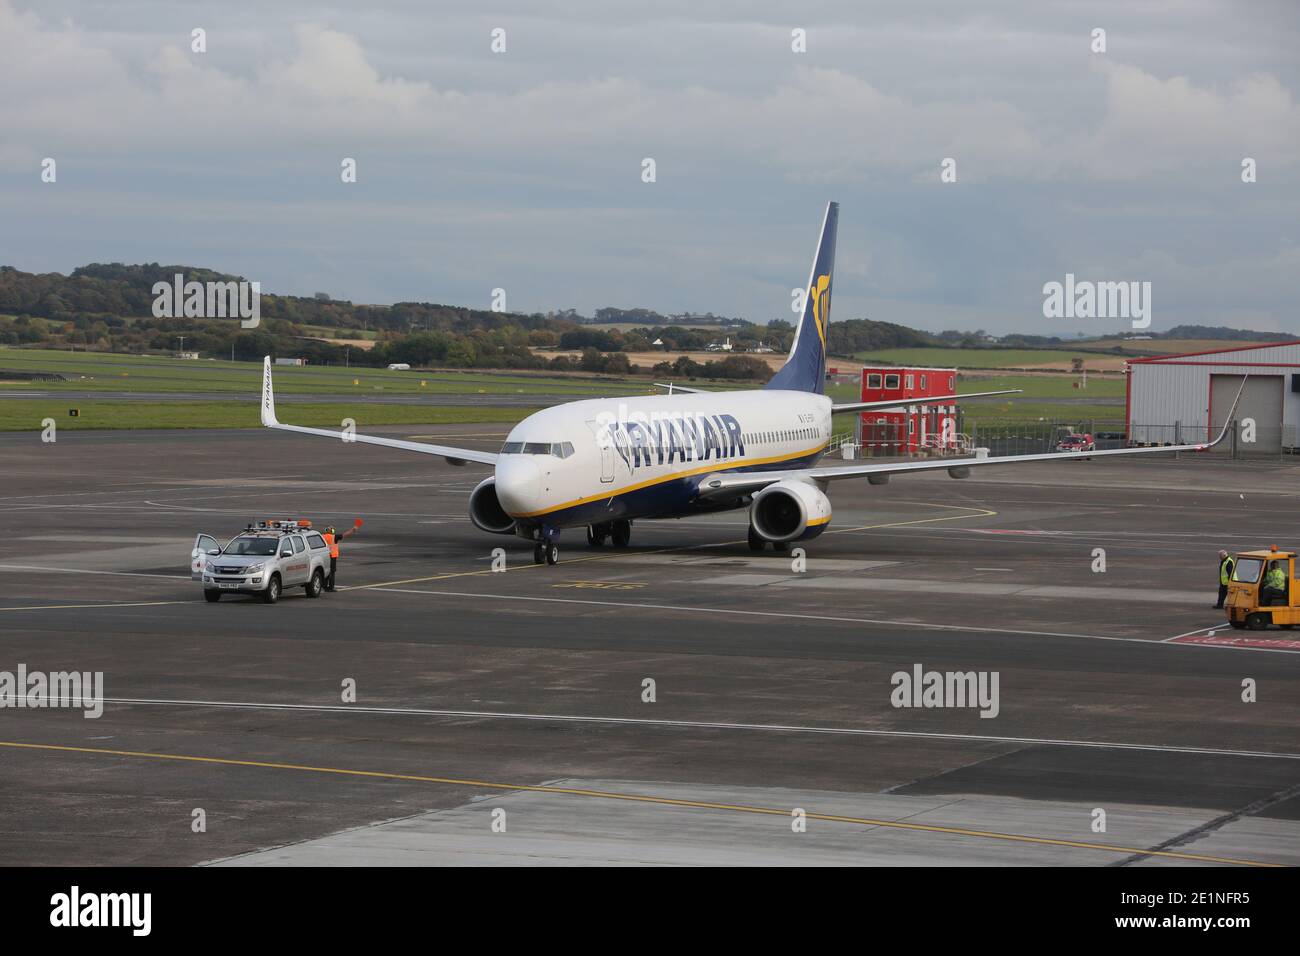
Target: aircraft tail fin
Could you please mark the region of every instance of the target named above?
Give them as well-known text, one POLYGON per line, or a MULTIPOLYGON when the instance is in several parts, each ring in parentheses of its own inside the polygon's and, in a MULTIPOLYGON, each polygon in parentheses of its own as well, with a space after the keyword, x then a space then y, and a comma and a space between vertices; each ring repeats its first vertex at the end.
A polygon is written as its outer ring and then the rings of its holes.
POLYGON ((786 363, 767 384, 766 388, 802 391, 824 394, 825 386, 828 332, 838 217, 838 202, 828 202, 806 292, 803 310, 786 363))

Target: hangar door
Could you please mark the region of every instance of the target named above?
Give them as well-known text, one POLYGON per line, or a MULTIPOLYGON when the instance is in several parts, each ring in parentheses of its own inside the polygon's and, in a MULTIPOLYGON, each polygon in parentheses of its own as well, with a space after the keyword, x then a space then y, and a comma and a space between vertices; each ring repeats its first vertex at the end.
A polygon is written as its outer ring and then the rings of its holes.
MULTIPOLYGON (((1249 378, 1234 416, 1242 424, 1238 429, 1237 454, 1242 457, 1257 455, 1277 455, 1281 453, 1284 380, 1282 375, 1252 375, 1249 378), (1255 424, 1254 443, 1242 440, 1248 436, 1245 426, 1246 419, 1252 419, 1255 424)), ((1211 374, 1211 421, 1210 438, 1217 437, 1241 385, 1243 376, 1230 374, 1211 374)), ((1226 454, 1231 449, 1230 436, 1224 442, 1226 454)))

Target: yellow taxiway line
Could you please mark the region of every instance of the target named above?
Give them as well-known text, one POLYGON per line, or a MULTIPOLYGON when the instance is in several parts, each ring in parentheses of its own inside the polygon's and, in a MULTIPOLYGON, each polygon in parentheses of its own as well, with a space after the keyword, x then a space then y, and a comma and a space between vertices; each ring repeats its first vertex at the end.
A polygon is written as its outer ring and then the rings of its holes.
MULTIPOLYGON (((514 784, 477 780, 201 756, 132 751, 7 741, 0 741, 0 747, 38 751, 88 754, 304 772, 435 784, 505 791, 557 794, 695 809, 704 809, 790 818, 790 809, 680 799, 641 794, 539 785, 514 784)), ((956 827, 807 812, 807 819, 918 832, 939 833, 973 838, 1165 858, 1196 862, 1279 868, 1285 865, 1260 861, 1158 850, 956 827)))
MULTIPOLYGON (((960 506, 926 502, 922 504, 928 507, 959 509, 972 513, 911 520, 828 530, 825 534, 838 534, 980 517, 996 516, 997 511, 971 506, 960 506)), ((562 560, 558 566, 584 562, 701 550, 747 543, 745 538, 737 540, 681 547, 664 548, 647 551, 616 551, 562 560)), ((472 571, 452 572, 425 577, 343 587, 339 590, 360 590, 430 582, 465 576, 474 576, 532 569, 547 566, 535 564, 520 564, 494 573, 489 567, 472 571)))

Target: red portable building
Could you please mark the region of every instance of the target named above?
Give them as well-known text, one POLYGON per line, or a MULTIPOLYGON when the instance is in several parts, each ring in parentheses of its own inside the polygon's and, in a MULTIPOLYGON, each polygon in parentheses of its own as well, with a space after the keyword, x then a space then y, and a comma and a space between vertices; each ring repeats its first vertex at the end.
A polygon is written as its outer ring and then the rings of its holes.
POLYGON ((892 367, 863 367, 861 375, 861 401, 868 402, 898 399, 898 406, 861 413, 859 441, 864 455, 903 455, 917 453, 923 448, 952 450, 957 444, 957 406, 954 401, 936 402, 926 400, 956 394, 956 370, 951 368, 892 367))

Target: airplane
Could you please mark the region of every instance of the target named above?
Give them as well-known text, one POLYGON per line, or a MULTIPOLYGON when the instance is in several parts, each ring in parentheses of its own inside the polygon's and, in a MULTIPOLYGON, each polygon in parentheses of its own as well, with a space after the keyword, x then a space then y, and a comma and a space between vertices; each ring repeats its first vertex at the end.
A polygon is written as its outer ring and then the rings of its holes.
MULTIPOLYGON (((819 464, 832 437, 833 414, 899 407, 900 399, 835 404, 825 393, 827 341, 839 204, 831 201, 826 208, 800 319, 787 360, 762 389, 710 391, 668 385, 668 394, 573 401, 537 411, 512 428, 498 453, 285 424, 277 421, 269 355, 264 359, 261 421, 264 427, 442 457, 455 466, 473 462, 492 466, 494 471, 472 490, 468 503, 469 518, 482 532, 517 536, 534 543, 534 562, 555 565, 559 559, 558 538, 564 529, 585 527, 589 546, 627 547, 635 520, 672 518, 749 508, 749 549, 782 551, 825 532, 833 516, 828 490, 833 481, 864 478, 872 485, 886 484, 894 475, 946 469, 952 478, 966 478, 973 468, 1047 461, 1079 461, 1079 456, 1054 453, 959 459, 819 464)), ((1087 459, 1209 449, 1223 440, 1236 407, 1235 400, 1220 434, 1213 442, 1088 452, 1087 459)), ((1018 392, 1013 389, 926 397, 927 404, 1018 392)))

